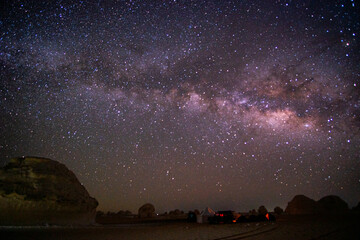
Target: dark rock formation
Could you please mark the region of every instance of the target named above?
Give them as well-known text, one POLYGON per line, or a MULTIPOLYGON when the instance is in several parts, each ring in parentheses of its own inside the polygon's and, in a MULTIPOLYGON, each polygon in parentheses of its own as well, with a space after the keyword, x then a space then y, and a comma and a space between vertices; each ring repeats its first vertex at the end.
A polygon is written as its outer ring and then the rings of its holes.
POLYGON ((122 210, 121 210, 115 215, 122 216, 132 216, 132 215, 131 211, 127 210, 126 211, 122 210))
POLYGON ((144 218, 155 217, 155 208, 152 204, 148 203, 146 204, 145 204, 139 208, 138 213, 139 218, 144 218))
POLYGON ((274 208, 274 212, 275 214, 280 215, 284 212, 282 208, 278 206, 274 208))
POLYGON ((74 174, 64 165, 60 163, 49 159, 34 157, 26 157, 22 158, 14 158, 4 167, 0 169, 0 225, 33 225, 56 224, 64 225, 81 224, 89 224, 94 222, 96 210, 98 203, 94 198, 90 197, 86 189, 80 183, 74 174))
POLYGON ((266 206, 261 205, 263 206, 260 206, 258 210, 258 214, 262 215, 266 215, 268 212, 268 210, 264 207, 266 206))
POLYGON ((295 215, 314 214, 318 212, 318 206, 316 201, 307 197, 303 195, 296 195, 288 204, 285 211, 288 214, 295 215))
POLYGON ((360 213, 360 202, 356 205, 358 206, 353 207, 352 210, 353 211, 357 213, 360 213))
POLYGON ((298 195, 290 202, 289 202, 287 207, 285 211, 288 214, 296 215, 301 214, 340 214, 348 212, 349 208, 347 203, 339 197, 334 195, 328 196, 322 198, 317 202, 303 195, 298 195))
POLYGON ((179 216, 184 214, 184 212, 179 210, 180 209, 176 209, 174 210, 169 212, 169 215, 174 216, 179 216))
POLYGON ((321 198, 318 202, 320 211, 325 214, 335 214, 347 212, 349 209, 348 204, 338 196, 330 195, 332 196, 328 196, 321 198))
POLYGON ((255 209, 253 209, 249 211, 249 214, 252 215, 257 215, 257 213, 255 209))

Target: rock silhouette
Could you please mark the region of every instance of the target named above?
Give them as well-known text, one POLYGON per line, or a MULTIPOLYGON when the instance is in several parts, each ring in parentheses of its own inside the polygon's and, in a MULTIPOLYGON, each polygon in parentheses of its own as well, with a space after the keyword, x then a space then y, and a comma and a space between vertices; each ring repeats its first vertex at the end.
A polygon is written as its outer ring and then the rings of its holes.
POLYGON ((65 165, 49 159, 36 157, 25 157, 21 158, 14 158, 4 167, 0 169, 0 225, 32 225, 55 224, 65 225, 80 224, 89 224, 94 222, 98 202, 94 198, 90 197, 85 187, 81 185, 74 173, 69 170, 65 165))
POLYGON ((319 207, 319 209, 323 212, 321 213, 330 214, 334 214, 341 213, 345 212, 349 210, 348 204, 338 196, 331 195, 322 198, 318 201, 319 207))
POLYGON ((344 200, 337 196, 332 195, 321 198, 319 201, 316 201, 307 197, 303 195, 297 195, 289 202, 287 207, 285 211, 288 214, 294 215, 317 214, 339 214, 347 212, 349 210, 348 205, 344 200))
POLYGON ((258 210, 258 214, 262 215, 266 215, 268 212, 268 211, 265 206, 261 205, 263 206, 260 206, 258 210))
POLYGON ((288 205, 285 210, 286 213, 289 214, 294 215, 298 215, 313 214, 318 212, 317 203, 316 201, 307 197, 303 195, 296 195, 288 204, 288 205))
POLYGON ((176 209, 174 210, 169 212, 169 215, 174 216, 179 216, 184 214, 184 212, 178 209, 176 209))
POLYGON ((148 203, 146 204, 145 204, 139 208, 138 213, 139 218, 145 218, 154 217, 155 215, 155 208, 152 204, 148 203))
POLYGON ((280 215, 284 212, 283 209, 278 206, 274 208, 274 213, 278 215, 280 215))
POLYGON ((356 205, 358 206, 353 207, 352 210, 352 211, 356 212, 360 212, 360 202, 356 205))

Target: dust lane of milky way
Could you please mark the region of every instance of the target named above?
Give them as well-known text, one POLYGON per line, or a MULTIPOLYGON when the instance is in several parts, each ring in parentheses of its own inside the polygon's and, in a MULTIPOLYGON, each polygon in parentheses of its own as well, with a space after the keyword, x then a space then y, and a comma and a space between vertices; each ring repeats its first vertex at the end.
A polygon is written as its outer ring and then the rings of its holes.
POLYGON ((217 209, 229 209, 244 211, 264 205, 270 209, 278 205, 282 207, 296 194, 304 194, 315 199, 331 194, 339 195, 352 206, 360 200, 359 125, 359 94, 360 72, 358 4, 354 1, 176 1, 66 1, 6 1, 1 7, 0 61, 1 65, 0 100, 1 127, 0 156, 2 166, 12 157, 27 155, 43 156, 62 162, 72 169, 91 194, 98 199, 102 210, 135 210, 145 202, 152 202, 159 212, 180 208, 186 210, 208 206, 217 209))

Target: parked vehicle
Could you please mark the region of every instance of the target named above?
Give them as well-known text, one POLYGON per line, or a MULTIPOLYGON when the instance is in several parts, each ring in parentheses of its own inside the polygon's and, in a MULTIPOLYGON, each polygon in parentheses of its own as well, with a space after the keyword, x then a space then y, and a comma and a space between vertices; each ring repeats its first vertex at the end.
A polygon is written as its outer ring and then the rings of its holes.
POLYGON ((256 215, 241 215, 237 220, 238 223, 253 222, 271 221, 276 221, 276 219, 274 215, 270 213, 266 213, 265 215, 260 214, 256 215))
POLYGON ((209 222, 214 224, 225 223, 236 223, 237 219, 239 216, 236 212, 232 211, 218 211, 214 216, 209 218, 209 222))

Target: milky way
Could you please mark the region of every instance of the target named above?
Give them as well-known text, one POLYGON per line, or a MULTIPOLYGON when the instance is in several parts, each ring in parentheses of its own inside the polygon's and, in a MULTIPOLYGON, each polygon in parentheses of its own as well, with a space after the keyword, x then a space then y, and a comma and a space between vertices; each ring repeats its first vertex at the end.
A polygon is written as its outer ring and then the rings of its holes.
POLYGON ((331 194, 339 195, 353 207, 360 199, 360 102, 359 98, 360 70, 358 5, 353 1, 281 1, 102 1, 6 1, 1 7, 0 65, 1 69, 0 96, 1 131, 0 144, 0 157, 2 166, 12 157, 25 156, 41 156, 60 161, 70 168, 93 196, 98 199, 102 210, 135 210, 145 202, 153 202, 158 212, 179 208, 185 210, 209 206, 215 209, 229 209, 244 211, 264 205, 271 209, 278 205, 282 207, 296 194, 304 194, 315 199, 331 194))

